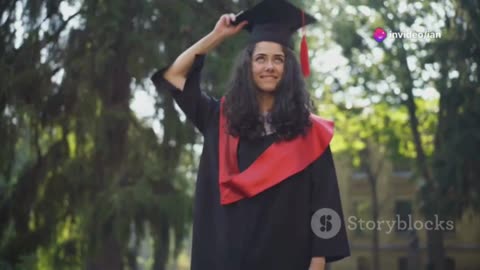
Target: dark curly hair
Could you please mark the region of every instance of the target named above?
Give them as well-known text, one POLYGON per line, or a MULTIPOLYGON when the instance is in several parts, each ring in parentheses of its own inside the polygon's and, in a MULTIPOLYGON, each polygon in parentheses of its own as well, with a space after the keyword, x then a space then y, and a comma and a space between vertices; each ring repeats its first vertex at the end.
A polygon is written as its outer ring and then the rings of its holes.
MULTIPOLYGON (((266 120, 270 123, 275 133, 276 140, 290 140, 299 135, 305 135, 307 130, 311 126, 309 115, 314 105, 306 88, 304 80, 302 76, 300 66, 292 50, 287 47, 283 47, 283 51, 285 55, 285 62, 283 75, 274 93, 275 97, 273 108, 270 115, 266 120)), ((255 44, 249 44, 240 54, 232 71, 232 75, 225 98, 225 102, 223 108, 223 113, 227 116, 228 132, 234 136, 238 136, 250 139, 255 139, 263 136, 265 131, 262 117, 259 111, 259 105, 256 96, 258 89, 254 82, 252 74, 252 56, 255 48, 255 44)))

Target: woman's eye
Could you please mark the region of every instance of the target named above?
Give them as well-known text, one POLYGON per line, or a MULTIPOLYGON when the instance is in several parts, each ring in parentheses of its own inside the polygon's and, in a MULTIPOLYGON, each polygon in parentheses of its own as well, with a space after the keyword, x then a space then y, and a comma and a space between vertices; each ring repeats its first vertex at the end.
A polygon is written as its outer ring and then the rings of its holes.
POLYGON ((285 61, 281 58, 276 58, 275 61, 276 63, 280 63, 279 64, 284 62, 285 61))
POLYGON ((256 61, 259 62, 264 62, 265 60, 265 58, 263 57, 260 57, 256 58, 256 61))

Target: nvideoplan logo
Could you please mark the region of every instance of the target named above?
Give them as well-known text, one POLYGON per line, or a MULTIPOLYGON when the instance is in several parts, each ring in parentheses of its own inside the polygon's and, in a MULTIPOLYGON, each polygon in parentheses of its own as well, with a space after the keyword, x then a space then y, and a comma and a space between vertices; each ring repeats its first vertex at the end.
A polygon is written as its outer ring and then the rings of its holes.
POLYGON ((341 219, 337 212, 332 209, 328 208, 323 208, 316 211, 313 215, 311 219, 311 227, 313 232, 319 237, 323 239, 329 239, 335 236, 340 231, 341 225, 341 219))
POLYGON ((384 28, 380 27, 376 27, 378 28, 375 28, 373 34, 373 38, 379 43, 383 42, 387 37, 393 39, 406 39, 417 40, 421 39, 426 40, 437 39, 441 38, 442 34, 441 32, 436 32, 428 31, 424 32, 406 31, 391 31, 387 32, 384 28))
POLYGON ((387 36, 387 35, 386 31, 382 28, 379 27, 375 29, 373 35, 374 39, 378 42, 382 42, 387 36))

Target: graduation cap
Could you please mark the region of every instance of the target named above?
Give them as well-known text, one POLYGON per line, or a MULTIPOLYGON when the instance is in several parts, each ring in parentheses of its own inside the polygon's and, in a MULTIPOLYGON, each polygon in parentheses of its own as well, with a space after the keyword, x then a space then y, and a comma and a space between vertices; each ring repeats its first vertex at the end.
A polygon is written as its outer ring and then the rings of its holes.
POLYGON ((303 28, 303 34, 300 51, 300 59, 303 73, 306 78, 310 73, 309 65, 308 48, 306 40, 306 33, 305 26, 318 21, 312 15, 308 14, 302 10, 285 0, 264 0, 252 8, 237 14, 234 24, 238 24, 245 20, 249 22, 244 29, 250 33, 250 42, 254 43, 262 41, 268 41, 275 42, 293 49, 293 43, 291 37, 299 28, 303 28))

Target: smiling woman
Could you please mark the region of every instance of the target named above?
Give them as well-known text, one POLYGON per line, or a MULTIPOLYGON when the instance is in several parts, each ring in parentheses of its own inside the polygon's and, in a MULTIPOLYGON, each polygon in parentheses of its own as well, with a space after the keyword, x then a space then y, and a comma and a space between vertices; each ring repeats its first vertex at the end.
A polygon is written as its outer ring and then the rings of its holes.
POLYGON ((264 127, 267 125, 276 131, 274 136, 278 139, 290 140, 301 134, 305 134, 310 125, 309 117, 312 104, 301 73, 301 69, 293 51, 288 47, 280 43, 269 41, 260 41, 248 45, 240 54, 235 64, 231 80, 225 96, 225 105, 222 110, 226 116, 228 128, 232 135, 253 139, 259 138, 266 134, 264 127), (268 115, 267 119, 261 115, 268 115))
POLYGON ((300 65, 294 54, 290 37, 300 27, 315 22, 314 18, 284 0, 266 0, 238 16, 227 14, 221 16, 213 31, 182 53, 172 65, 155 73, 151 78, 158 91, 168 91, 188 118, 204 136, 204 144, 197 178, 195 196, 191 269, 196 270, 208 269, 213 270, 271 269, 284 270, 324 270, 325 263, 342 259, 350 254, 334 164, 329 145, 333 135, 333 123, 314 115, 300 65), (200 88, 200 73, 205 55, 228 37, 237 34, 243 27, 251 33, 250 42, 240 54, 232 71, 232 77, 225 96, 218 100, 205 94, 200 88), (321 216, 319 220, 316 213, 327 208, 336 219, 321 216))
MULTIPOLYGON (((283 75, 285 56, 281 45, 273 42, 264 41, 256 44, 253 54, 252 71, 254 81, 258 89, 265 92, 274 92, 283 75)), ((262 111, 267 111, 269 108, 262 108, 262 111)))

